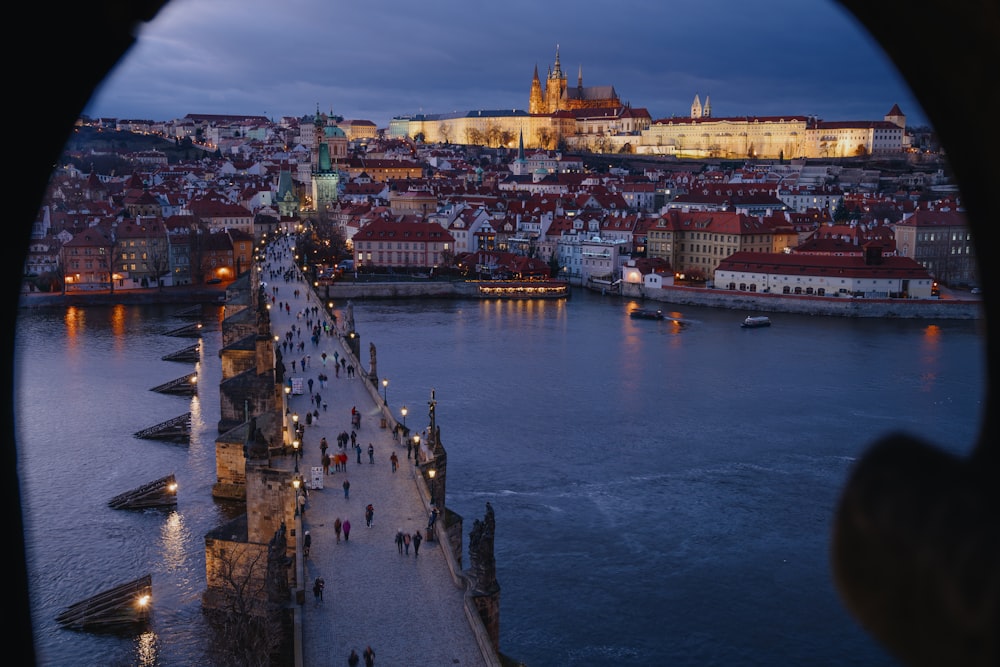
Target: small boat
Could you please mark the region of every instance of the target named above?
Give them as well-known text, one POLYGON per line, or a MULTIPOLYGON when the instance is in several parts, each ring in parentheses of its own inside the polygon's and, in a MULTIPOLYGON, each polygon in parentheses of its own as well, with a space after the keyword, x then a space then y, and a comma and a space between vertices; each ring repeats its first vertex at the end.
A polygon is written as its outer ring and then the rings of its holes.
POLYGON ((769 317, 765 316, 748 316, 741 324, 741 328, 754 328, 767 327, 771 325, 769 317))
POLYGON ((659 320, 664 319, 665 316, 661 310, 634 309, 629 312, 631 318, 636 319, 642 319, 659 320))

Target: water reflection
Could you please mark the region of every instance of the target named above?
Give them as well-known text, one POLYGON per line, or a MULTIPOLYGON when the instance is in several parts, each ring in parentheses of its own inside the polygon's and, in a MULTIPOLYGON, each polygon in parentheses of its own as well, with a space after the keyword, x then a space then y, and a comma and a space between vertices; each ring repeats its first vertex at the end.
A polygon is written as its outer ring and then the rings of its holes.
MULTIPOLYGON (((163 548, 163 557, 165 566, 171 570, 183 567, 187 559, 185 551, 188 536, 181 513, 177 511, 171 511, 167 517, 161 529, 161 540, 163 548)), ((184 490, 179 488, 178 495, 184 490)))

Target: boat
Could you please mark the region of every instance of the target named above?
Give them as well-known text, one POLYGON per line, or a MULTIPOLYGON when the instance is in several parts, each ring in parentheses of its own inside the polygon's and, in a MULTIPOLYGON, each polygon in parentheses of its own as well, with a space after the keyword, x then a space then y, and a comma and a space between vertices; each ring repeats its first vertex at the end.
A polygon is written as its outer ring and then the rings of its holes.
POLYGON ((769 317, 765 316, 747 316, 741 324, 741 328, 756 328, 767 327, 771 325, 769 317))
POLYGON ((644 319, 659 320, 664 319, 665 316, 661 310, 638 309, 634 309, 629 312, 631 318, 636 319, 644 319))
POLYGON ((508 299, 569 298, 569 283, 561 280, 526 280, 514 281, 471 281, 477 285, 478 297, 483 298, 499 298, 508 299))

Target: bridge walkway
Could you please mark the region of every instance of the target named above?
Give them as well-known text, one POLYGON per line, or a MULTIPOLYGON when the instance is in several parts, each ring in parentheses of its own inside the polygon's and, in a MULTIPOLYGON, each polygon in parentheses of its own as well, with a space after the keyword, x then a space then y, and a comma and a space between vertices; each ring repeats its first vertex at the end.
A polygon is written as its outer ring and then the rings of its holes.
MULTIPOLYGON (((270 312, 273 334, 283 341, 293 325, 302 331, 293 335, 294 351, 282 352, 289 375, 304 378, 304 393, 286 395, 289 409, 303 424, 307 410, 318 410, 319 418, 305 427, 299 470, 309 488, 314 466, 321 468, 320 439, 326 437, 330 454, 348 452, 346 471, 321 475, 322 489, 308 489, 301 529, 311 535, 311 553, 304 561, 304 604, 300 606, 301 665, 310 666, 345 664, 352 648, 360 657, 368 645, 375 651, 376 664, 439 667, 443 665, 498 665, 496 655, 481 649, 482 636, 467 615, 463 588, 453 577, 446 553, 438 540, 421 542, 418 556, 412 543, 407 554, 399 554, 394 538, 398 530, 426 535, 430 501, 421 489, 413 460, 407 458, 406 444, 395 441, 391 428, 381 428, 382 400, 367 387, 363 369, 338 335, 322 335, 317 346, 312 344, 304 310, 317 305, 320 319, 326 317, 324 307, 295 270, 296 279, 270 278, 267 269, 263 271, 269 296, 273 285, 279 289, 270 312), (338 449, 337 434, 352 431, 352 406, 361 414, 356 441, 362 446, 361 463, 353 449, 338 449), (335 358, 348 357, 356 372, 351 379, 342 367, 338 378, 332 365, 335 358), (334 521, 350 521, 350 538, 335 538, 334 521), (315 601, 311 585, 318 576, 326 580, 322 601, 315 601), (321 400, 318 409, 312 400, 306 381, 311 378, 321 400), (375 508, 372 527, 366 526, 365 509, 369 503, 375 508), (399 462, 396 472, 392 470, 390 456, 395 451, 399 462), (329 377, 326 387, 321 387, 317 376, 322 372, 329 377), (374 447, 373 463, 369 462, 368 445, 374 447), (305 372, 301 374, 301 360, 308 355, 305 372), (289 303, 289 310, 276 308, 278 302, 289 303), (325 367, 320 359, 323 351, 329 356, 325 367), (291 360, 296 359, 297 372, 291 372, 291 360), (350 482, 348 495, 342 487, 345 480, 350 482), (305 341, 304 351, 298 352, 298 342, 305 341)), ((284 270, 292 266, 291 256, 271 248, 270 268, 284 270)))

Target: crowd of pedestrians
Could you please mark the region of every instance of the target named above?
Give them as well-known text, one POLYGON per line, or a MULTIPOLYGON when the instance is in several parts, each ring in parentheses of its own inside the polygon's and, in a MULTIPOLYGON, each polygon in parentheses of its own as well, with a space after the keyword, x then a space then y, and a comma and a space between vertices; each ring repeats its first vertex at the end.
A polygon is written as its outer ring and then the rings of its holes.
MULTIPOLYGON (((366 382, 365 373, 355 374, 355 360, 338 335, 335 316, 317 303, 296 269, 282 270, 268 265, 264 268, 272 303, 284 317, 278 324, 271 318, 277 334, 285 333, 279 350, 293 370, 285 376, 290 388, 294 376, 303 395, 290 391, 285 396, 293 405, 307 403, 300 449, 307 473, 303 482, 312 492, 301 496, 301 513, 306 543, 311 546, 307 567, 307 580, 311 580, 316 613, 330 613, 337 608, 337 594, 341 589, 337 564, 339 558, 351 558, 351 553, 360 553, 351 541, 351 514, 363 512, 367 529, 354 540, 366 546, 374 539, 386 540, 384 548, 391 549, 392 532, 383 538, 375 523, 375 502, 371 502, 370 488, 374 480, 395 480, 391 484, 411 484, 409 476, 398 475, 400 456, 394 451, 384 454, 376 448, 376 441, 382 447, 381 432, 362 432, 362 412, 354 402, 357 398, 347 382, 366 382), (332 607, 324 605, 325 577, 331 581, 332 607), (365 453, 369 464, 348 474, 349 458, 354 458, 352 465, 361 465, 365 453), (335 484, 343 491, 343 497, 325 495, 324 491, 335 484), (322 552, 321 543, 328 549, 345 549, 336 555, 322 552), (313 500, 323 497, 322 511, 318 512, 313 500), (360 494, 361 504, 355 505, 351 496, 360 494), (361 444, 359 433, 365 433, 366 447, 361 444), (325 532, 328 542, 316 538, 325 532), (315 482, 316 469, 322 481, 315 482), (331 366, 334 371, 332 380, 328 372, 331 366)), ((427 518, 427 539, 422 533, 420 525, 405 531, 399 527, 394 538, 399 555, 418 557, 421 543, 430 538, 437 515, 436 511, 427 518)), ((380 515, 391 525, 398 519, 412 521, 412 506, 407 506, 404 513, 390 505, 382 505, 380 515)), ((369 645, 359 654, 358 649, 350 649, 348 665, 356 665, 363 659, 366 667, 374 666, 375 650, 369 645)), ((415 455, 408 437, 405 443, 394 437, 389 447, 407 448, 407 459, 415 455)), ((291 248, 287 246, 272 251, 272 257, 281 261, 291 248)), ((334 617, 332 627, 334 635, 346 619, 334 617)))

